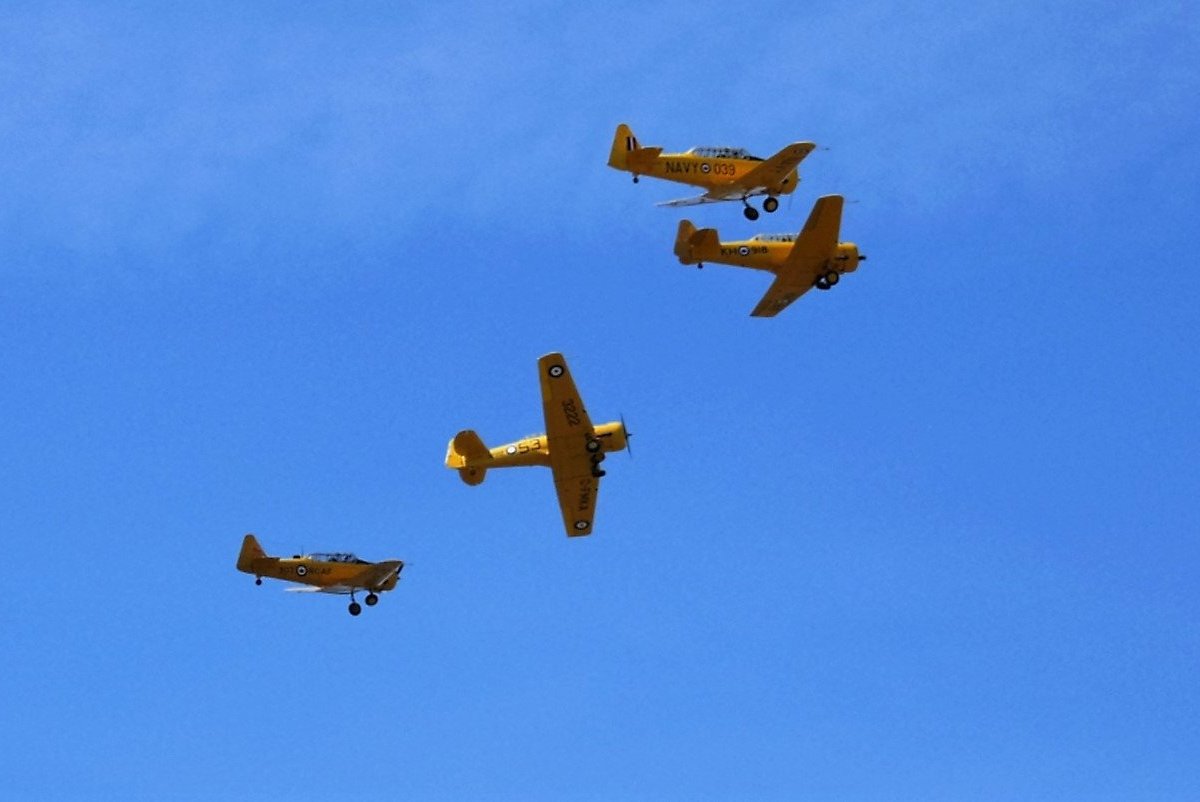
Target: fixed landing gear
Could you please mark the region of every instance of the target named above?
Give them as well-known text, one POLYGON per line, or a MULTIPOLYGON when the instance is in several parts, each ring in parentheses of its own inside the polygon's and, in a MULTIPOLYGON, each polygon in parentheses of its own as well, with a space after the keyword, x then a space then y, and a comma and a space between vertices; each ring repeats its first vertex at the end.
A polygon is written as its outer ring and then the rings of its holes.
POLYGON ((828 290, 837 284, 840 279, 840 274, 836 271, 831 270, 818 277, 814 283, 815 287, 820 290, 828 290))
MULTIPOLYGON (((362 607, 354 598, 354 594, 352 591, 351 596, 351 601, 348 607, 349 612, 352 616, 356 616, 360 615, 362 611, 362 607)), ((372 591, 364 598, 365 604, 369 607, 373 607, 378 603, 379 597, 376 593, 372 591)))
POLYGON ((773 213, 778 209, 779 201, 775 197, 769 196, 763 201, 763 210, 768 213, 773 213))
MULTIPOLYGON (((600 452, 596 452, 590 457, 591 461, 591 473, 594 478, 600 478, 606 475, 606 472, 600 468, 600 463, 605 459, 606 455, 600 452)), ((591 442, 595 442, 599 445, 598 441, 589 441, 589 447, 591 442)))
POLYGON ((632 179, 633 183, 639 183, 639 177, 638 175, 634 175, 632 179))
POLYGON ((748 220, 753 221, 757 220, 759 216, 759 212, 755 209, 747 204, 743 211, 744 215, 748 220))
POLYGON ((587 451, 593 454, 597 453, 601 450, 602 446, 601 442, 597 439, 588 439, 586 446, 587 451))
POLYGON ((262 578, 260 577, 256 577, 255 582, 256 586, 261 586, 262 584, 262 578))

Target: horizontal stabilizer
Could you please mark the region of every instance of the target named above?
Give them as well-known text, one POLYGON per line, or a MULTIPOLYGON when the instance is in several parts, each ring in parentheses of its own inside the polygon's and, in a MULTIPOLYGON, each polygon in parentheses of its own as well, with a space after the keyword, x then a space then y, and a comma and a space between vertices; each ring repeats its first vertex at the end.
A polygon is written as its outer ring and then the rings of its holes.
POLYGON ((461 468, 480 461, 488 461, 492 459, 490 452, 479 436, 473 430, 463 430, 456 434, 450 443, 447 452, 446 463, 448 467, 461 468))

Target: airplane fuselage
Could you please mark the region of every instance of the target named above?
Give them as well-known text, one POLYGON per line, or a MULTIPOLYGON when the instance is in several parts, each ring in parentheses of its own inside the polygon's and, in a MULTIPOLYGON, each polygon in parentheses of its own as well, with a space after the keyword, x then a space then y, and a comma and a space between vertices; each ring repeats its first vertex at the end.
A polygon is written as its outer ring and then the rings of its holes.
MULTIPOLYGON (((625 168, 636 175, 653 177, 696 186, 711 190, 734 183, 761 164, 763 160, 726 157, 704 157, 689 153, 659 154, 643 169, 635 169, 632 165, 625 168)), ((772 194, 790 194, 799 182, 798 171, 793 169, 774 187, 765 188, 772 194)))
MULTIPOLYGON (((767 241, 750 239, 752 240, 720 242, 719 247, 710 252, 694 254, 695 261, 723 264, 763 270, 775 273, 786 261, 794 245, 793 241, 767 241)), ((860 257, 856 243, 838 243, 835 251, 827 261, 828 267, 842 273, 852 272, 857 269, 860 257)))
MULTIPOLYGON (((549 467, 551 463, 549 438, 544 434, 539 434, 489 449, 491 460, 486 463, 488 468, 517 467, 538 465, 549 467)), ((600 453, 606 453, 623 450, 626 446, 626 439, 622 422, 616 421, 603 424, 595 427, 596 440, 601 444, 600 453)))

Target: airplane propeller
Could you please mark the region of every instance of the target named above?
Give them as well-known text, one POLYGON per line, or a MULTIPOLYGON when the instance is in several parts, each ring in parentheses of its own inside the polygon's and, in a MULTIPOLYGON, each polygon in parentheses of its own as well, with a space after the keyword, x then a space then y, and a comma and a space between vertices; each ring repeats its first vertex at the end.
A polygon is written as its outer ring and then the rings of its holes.
POLYGON ((626 451, 632 459, 631 439, 633 435, 629 432, 623 414, 621 414, 620 418, 623 434, 624 432, 626 443, 626 451))

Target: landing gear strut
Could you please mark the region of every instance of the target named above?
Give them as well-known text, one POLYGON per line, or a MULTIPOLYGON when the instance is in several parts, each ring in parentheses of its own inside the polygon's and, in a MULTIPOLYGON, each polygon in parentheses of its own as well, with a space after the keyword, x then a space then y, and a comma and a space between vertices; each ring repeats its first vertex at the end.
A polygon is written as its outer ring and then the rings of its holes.
POLYGON ((820 276, 815 280, 814 285, 818 290, 827 290, 837 284, 840 278, 840 274, 836 271, 831 270, 820 276))

